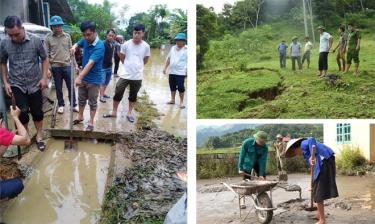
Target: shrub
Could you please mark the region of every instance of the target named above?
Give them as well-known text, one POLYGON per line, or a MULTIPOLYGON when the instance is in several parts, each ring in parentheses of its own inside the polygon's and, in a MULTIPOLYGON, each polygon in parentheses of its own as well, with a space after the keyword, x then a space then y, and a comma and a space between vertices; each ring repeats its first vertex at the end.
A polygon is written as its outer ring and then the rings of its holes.
POLYGON ((336 165, 339 172, 340 173, 347 174, 351 174, 355 173, 355 172, 363 169, 367 162, 366 158, 363 155, 361 149, 357 146, 344 146, 343 148, 337 156, 336 161, 336 165))

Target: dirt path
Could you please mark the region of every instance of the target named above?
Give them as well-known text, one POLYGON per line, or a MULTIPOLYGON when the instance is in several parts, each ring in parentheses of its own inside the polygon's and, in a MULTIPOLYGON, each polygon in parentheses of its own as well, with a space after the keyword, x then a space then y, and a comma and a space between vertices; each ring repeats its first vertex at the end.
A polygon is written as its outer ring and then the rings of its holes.
MULTIPOLYGON (((372 214, 375 210, 375 196, 374 192, 375 176, 361 177, 353 177, 339 176, 337 179, 340 197, 335 199, 327 200, 325 204, 326 208, 327 222, 336 224, 349 223, 375 223, 375 216, 372 214)), ((221 182, 233 183, 241 181, 239 177, 230 179, 200 180, 197 183, 197 223, 208 224, 241 223, 239 216, 238 204, 238 200, 232 192, 222 187, 221 182)), ((274 212, 272 223, 304 223, 308 224, 317 222, 314 218, 315 212, 307 212, 303 210, 309 202, 309 196, 308 187, 309 179, 308 175, 295 174, 289 176, 289 183, 301 186, 302 190, 302 200, 298 200, 298 192, 288 192, 279 188, 273 191, 273 204, 279 208, 274 212)), ((257 223, 255 214, 253 209, 246 219, 244 223, 257 223)), ((269 179, 275 179, 275 177, 269 177, 269 179)))

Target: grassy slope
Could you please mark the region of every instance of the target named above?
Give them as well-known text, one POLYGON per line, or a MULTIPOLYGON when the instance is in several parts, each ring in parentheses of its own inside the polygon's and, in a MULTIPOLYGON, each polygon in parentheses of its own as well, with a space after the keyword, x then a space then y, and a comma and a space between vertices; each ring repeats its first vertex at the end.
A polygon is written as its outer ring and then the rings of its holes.
MULTIPOLYGON (((375 62, 373 54, 373 49, 375 49, 375 35, 365 30, 362 33, 362 44, 360 54, 360 69, 361 73, 360 77, 353 77, 352 73, 342 75, 338 85, 332 86, 326 84, 326 81, 317 77, 318 57, 318 43, 316 43, 311 58, 311 64, 310 69, 305 69, 300 73, 293 73, 291 70, 291 62, 289 58, 287 61, 287 69, 281 70, 281 74, 284 78, 283 85, 285 88, 282 94, 272 101, 263 102, 263 104, 249 105, 241 112, 236 111, 236 101, 243 95, 223 94, 219 98, 215 95, 205 95, 204 104, 200 89, 213 87, 220 88, 214 79, 205 82, 201 82, 202 78, 198 76, 198 109, 198 118, 274 118, 373 118, 375 111, 375 97, 372 95, 375 90, 375 62), (232 105, 227 103, 225 98, 233 98, 232 105), (232 107, 235 109, 231 109, 222 110, 227 107, 232 107), (211 103, 216 101, 215 106, 211 103)), ((253 52, 249 53, 246 68, 263 67, 279 69, 278 55, 275 49, 281 39, 286 39, 289 44, 292 36, 297 35, 302 39, 303 35, 303 29, 296 29, 300 26, 290 26, 283 24, 272 24, 272 30, 275 34, 273 39, 264 43, 257 53, 253 52), (260 60, 263 58, 267 58, 267 60, 260 60)), ((329 69, 328 73, 338 73, 334 54, 330 52, 329 59, 329 69)), ((231 82, 224 83, 221 85, 230 85, 243 77, 228 73, 219 76, 226 76, 231 82)), ((338 37, 335 30, 327 30, 334 35, 334 47, 337 43, 338 37)), ((265 83, 269 82, 269 77, 265 76, 260 82, 265 83)), ((213 64, 220 64, 220 62, 210 63, 213 64)))

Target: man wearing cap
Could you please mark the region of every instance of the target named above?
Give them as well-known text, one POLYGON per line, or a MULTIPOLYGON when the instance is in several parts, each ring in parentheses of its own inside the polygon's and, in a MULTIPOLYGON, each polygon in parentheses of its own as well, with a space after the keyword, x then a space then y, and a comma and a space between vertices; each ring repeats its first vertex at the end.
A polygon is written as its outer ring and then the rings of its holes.
POLYGON ((8 96, 14 96, 17 105, 21 110, 20 121, 27 129, 29 121, 29 112, 31 113, 34 123, 36 131, 36 143, 39 150, 44 152, 45 148, 45 144, 43 141, 43 122, 44 116, 43 109, 43 100, 42 91, 47 88, 48 72, 49 65, 48 58, 42 39, 37 36, 26 31, 19 17, 15 16, 7 16, 4 22, 4 25, 8 38, 3 39, 0 44, 0 58, 4 88, 8 96), (40 68, 40 62, 42 62, 42 71, 40 68), (7 63, 9 63, 9 74, 8 71, 7 63))
POLYGON ((56 15, 50 18, 50 25, 52 29, 53 33, 49 33, 46 37, 44 42, 47 52, 55 84, 56 90, 56 95, 58 102, 58 113, 62 114, 64 111, 64 98, 62 89, 64 80, 68 91, 69 100, 71 100, 71 95, 73 92, 73 102, 70 102, 70 105, 74 107, 73 111, 78 112, 74 88, 71 90, 71 76, 75 74, 71 74, 71 59, 69 50, 72 46, 72 43, 70 35, 62 30, 62 26, 64 23, 61 17, 56 15))
POLYGON ((126 117, 132 124, 135 120, 134 116, 132 115, 132 111, 134 107, 137 100, 137 96, 140 89, 142 85, 144 65, 147 64, 150 54, 150 45, 143 40, 145 30, 145 26, 142 24, 137 24, 133 29, 133 38, 124 43, 121 47, 120 55, 119 55, 124 69, 122 74, 119 74, 120 78, 116 84, 115 93, 113 100, 113 105, 112 112, 108 114, 103 115, 104 118, 113 118, 117 117, 117 110, 120 103, 123 97, 125 90, 128 86, 130 87, 128 100, 129 102, 129 108, 126 117))
POLYGON ((319 56, 319 75, 320 77, 324 77, 327 75, 328 65, 328 54, 332 46, 333 42, 333 38, 329 33, 325 32, 325 27, 321 26, 320 25, 317 29, 320 33, 320 37, 319 56))
POLYGON ((286 56, 288 45, 285 44, 285 40, 282 40, 282 41, 278 46, 277 48, 279 53, 280 67, 281 68, 285 68, 286 66, 286 56))
MULTIPOLYGON (((251 180, 251 173, 253 169, 256 173, 257 177, 261 180, 266 180, 266 166, 268 154, 268 148, 266 144, 267 138, 267 133, 263 131, 258 131, 253 137, 255 138, 249 138, 245 140, 242 144, 239 157, 238 164, 239 175, 243 177, 244 180, 251 180)), ((242 198, 240 207, 243 209, 246 208, 244 198, 242 198)))
POLYGON ((90 107, 90 118, 87 126, 86 131, 94 131, 94 119, 96 114, 97 106, 97 101, 99 93, 99 86, 103 83, 104 79, 102 67, 105 49, 104 44, 100 39, 96 31, 96 24, 91 21, 86 21, 81 23, 80 28, 83 35, 83 39, 74 44, 70 51, 73 56, 78 46, 83 49, 83 58, 82 63, 83 69, 79 73, 75 80, 75 85, 78 86, 78 91, 79 111, 78 116, 73 122, 74 126, 80 123, 84 120, 83 114, 87 101, 90 107))
POLYGON ((347 60, 347 64, 346 73, 349 71, 351 64, 352 59, 354 60, 355 66, 355 75, 358 75, 359 61, 359 54, 360 48, 361 36, 358 30, 354 28, 354 27, 353 23, 349 23, 348 26, 349 33, 348 40, 347 60))
POLYGON ((300 53, 301 49, 301 45, 298 41, 298 37, 296 36, 294 36, 292 40, 292 42, 290 46, 290 54, 292 62, 292 70, 294 71, 296 70, 295 66, 295 62, 297 61, 299 70, 302 70, 301 58, 300 53))
POLYGON ((324 200, 332 198, 338 197, 338 192, 336 182, 336 173, 335 158, 333 150, 327 146, 317 141, 312 137, 308 138, 303 138, 293 139, 289 141, 286 150, 286 157, 288 158, 293 157, 298 155, 302 155, 304 159, 309 166, 316 166, 313 170, 313 182, 312 186, 313 196, 315 203, 317 203, 318 212, 317 217, 319 220, 319 224, 325 224, 324 204, 324 200), (313 148, 315 148, 315 160, 312 156, 313 148))
POLYGON ((187 58, 186 35, 183 33, 178 33, 175 38, 176 45, 172 47, 167 57, 166 63, 163 70, 163 74, 167 74, 167 69, 169 65, 169 84, 171 92, 171 99, 167 104, 175 104, 175 100, 176 90, 180 91, 179 92, 180 100, 180 108, 183 109, 185 108, 184 103, 184 96, 185 88, 184 84, 185 78, 187 74, 187 58))
POLYGON ((309 70, 310 62, 311 50, 313 47, 313 45, 309 39, 309 37, 305 37, 305 42, 304 53, 302 59, 302 67, 306 59, 307 63, 307 67, 309 70))
POLYGON ((284 171, 285 160, 285 156, 286 142, 283 141, 283 137, 281 134, 277 134, 276 139, 276 140, 273 145, 274 149, 275 149, 277 158, 277 162, 278 170, 280 171, 284 171))

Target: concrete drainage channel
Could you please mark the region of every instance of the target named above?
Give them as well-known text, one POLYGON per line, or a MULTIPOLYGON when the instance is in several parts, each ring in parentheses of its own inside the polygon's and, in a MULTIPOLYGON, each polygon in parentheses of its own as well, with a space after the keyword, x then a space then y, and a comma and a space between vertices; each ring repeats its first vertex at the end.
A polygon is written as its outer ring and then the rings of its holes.
MULTIPOLYGON (((77 151, 64 151, 64 139, 57 137, 48 138, 46 151, 42 153, 33 148, 28 156, 24 156, 20 163, 32 168, 25 179, 25 189, 18 197, 3 204, 0 209, 2 213, 1 222, 7 223, 111 223, 117 217, 116 222, 133 219, 140 220, 148 217, 153 218, 162 218, 171 207, 182 195, 186 187, 176 176, 175 172, 186 170, 186 139, 179 139, 165 132, 156 129, 118 134, 93 133, 98 139, 79 138, 77 151), (121 214, 113 214, 114 209, 121 210, 121 214)), ((64 136, 70 131, 56 130, 51 132, 52 136, 64 136)), ((86 133, 74 131, 74 136, 84 137, 86 133)), ((19 173, 12 171, 16 177, 19 173)))

